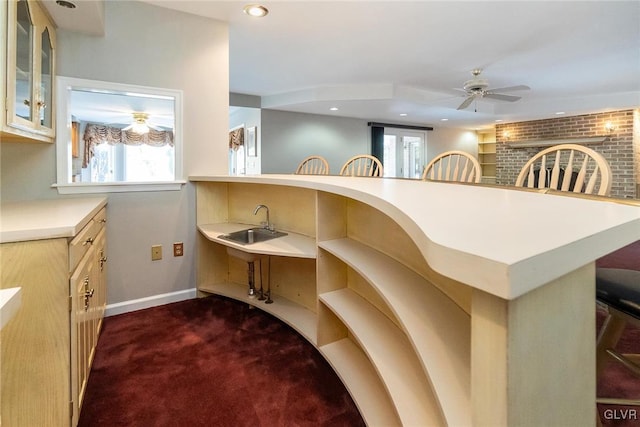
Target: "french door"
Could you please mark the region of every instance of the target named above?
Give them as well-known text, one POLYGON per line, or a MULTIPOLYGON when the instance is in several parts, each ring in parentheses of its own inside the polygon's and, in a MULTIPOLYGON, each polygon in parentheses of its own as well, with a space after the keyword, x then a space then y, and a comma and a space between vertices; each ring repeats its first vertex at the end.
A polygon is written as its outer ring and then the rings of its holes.
POLYGON ((425 165, 425 152, 426 132, 407 131, 398 129, 385 128, 384 141, 383 168, 385 177, 421 178, 422 173, 425 165))

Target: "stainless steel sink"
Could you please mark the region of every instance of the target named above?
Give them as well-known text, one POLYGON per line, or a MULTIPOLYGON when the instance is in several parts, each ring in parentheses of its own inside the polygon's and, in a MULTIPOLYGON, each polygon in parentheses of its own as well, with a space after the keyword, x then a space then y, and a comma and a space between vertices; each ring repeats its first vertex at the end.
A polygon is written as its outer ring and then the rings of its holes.
POLYGON ((223 235, 219 235, 218 238, 230 241, 244 245, 249 244, 267 241, 269 240, 287 235, 287 233, 278 231, 273 231, 263 228, 255 227, 248 229, 242 230, 223 235))

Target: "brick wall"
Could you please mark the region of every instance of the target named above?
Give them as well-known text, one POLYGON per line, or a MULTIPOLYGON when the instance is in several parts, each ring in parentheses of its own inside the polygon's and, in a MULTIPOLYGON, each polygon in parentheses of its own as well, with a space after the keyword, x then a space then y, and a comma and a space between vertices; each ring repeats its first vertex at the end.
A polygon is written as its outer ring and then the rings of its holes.
POLYGON ((543 148, 511 148, 506 146, 506 142, 584 138, 607 136, 603 143, 587 145, 605 157, 612 169, 613 181, 611 197, 628 198, 640 197, 637 193, 637 187, 640 183, 640 110, 618 111, 532 121, 500 124, 496 125, 496 180, 497 184, 510 185, 514 184, 518 174, 526 161, 543 148), (616 129, 610 133, 605 128, 606 122, 611 122, 616 129), (508 141, 505 137, 505 131, 509 134, 508 141))

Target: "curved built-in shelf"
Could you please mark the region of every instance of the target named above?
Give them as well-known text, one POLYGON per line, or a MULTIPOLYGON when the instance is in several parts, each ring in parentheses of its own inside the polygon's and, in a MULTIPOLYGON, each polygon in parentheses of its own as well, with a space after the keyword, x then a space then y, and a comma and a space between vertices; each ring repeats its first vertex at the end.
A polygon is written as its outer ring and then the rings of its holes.
MULTIPOLYGON (((571 354, 594 356, 595 338, 592 330, 593 260, 639 238, 640 210, 619 204, 569 197, 551 197, 547 194, 504 187, 452 184, 414 180, 327 176, 263 175, 196 177, 198 201, 198 290, 230 296, 258 306, 290 324, 314 344, 339 374, 369 425, 526 425, 587 425, 593 421, 593 374, 587 365, 559 363, 571 354), (251 223, 254 203, 265 203, 275 212, 291 214, 275 221, 303 235, 309 252, 299 249, 278 252, 272 248, 262 253, 283 255, 274 270, 277 293, 285 294, 298 310, 309 311, 307 320, 299 320, 293 315, 274 311, 281 301, 277 294, 271 307, 248 299, 245 286, 219 282, 242 282, 244 264, 232 261, 224 247, 235 246, 216 237, 248 226, 242 223, 221 231, 216 223, 234 221, 251 223), (569 227, 553 216, 539 216, 540 211, 579 212, 569 227), (572 381, 576 382, 570 391, 557 385, 572 381), (480 217, 468 222, 469 211, 480 217), (574 304, 571 314, 564 309, 568 303, 574 304), (310 259, 293 258, 307 252, 310 259), (305 209, 291 209, 292 202, 305 209), (539 227, 528 226, 535 220, 539 227)), ((249 249, 259 253, 257 245, 249 249)))
POLYGON ((370 426, 396 426, 400 424, 396 411, 388 398, 384 387, 368 359, 361 349, 348 338, 345 338, 319 347, 319 350, 338 375, 348 390, 366 423, 370 426))
POLYGON ((302 306, 283 297, 278 295, 272 295, 273 303, 268 305, 263 301, 259 301, 256 297, 248 298, 246 285, 240 285, 232 283, 218 283, 214 284, 200 284, 198 290, 227 297, 250 304, 278 318, 290 326, 294 329, 315 346, 317 343, 316 339, 317 333, 317 318, 316 314, 302 306))
POLYGON ((402 331, 387 317, 363 298, 345 287, 344 289, 319 294, 319 300, 338 316, 353 335, 369 358, 386 388, 403 425, 412 426, 432 426, 443 425, 442 413, 424 375, 419 361, 411 345, 402 331))
POLYGON ((471 321, 470 316, 437 288, 421 276, 390 257, 370 247, 349 238, 342 238, 319 242, 319 247, 329 252, 344 262, 369 282, 379 293, 402 324, 415 352, 419 355, 421 362, 449 425, 471 425, 470 394, 471 321))
POLYGON ((295 233, 289 232, 286 236, 280 237, 263 242, 254 243, 249 245, 244 245, 220 238, 218 236, 245 229, 255 227, 255 225, 234 223, 215 223, 213 224, 203 224, 198 226, 199 230, 208 240, 249 253, 278 256, 305 258, 316 258, 316 243, 314 238, 295 233))

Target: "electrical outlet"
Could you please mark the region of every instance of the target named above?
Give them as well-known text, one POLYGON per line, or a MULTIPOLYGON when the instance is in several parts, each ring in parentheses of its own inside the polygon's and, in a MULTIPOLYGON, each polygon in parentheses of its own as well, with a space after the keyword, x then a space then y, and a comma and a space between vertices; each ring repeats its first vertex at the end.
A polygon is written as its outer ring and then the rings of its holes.
POLYGON ((179 257, 184 255, 183 246, 183 242, 177 242, 173 244, 173 253, 174 257, 179 257))
POLYGON ((154 261, 161 260, 162 258, 162 246, 160 245, 153 245, 151 248, 151 260, 154 261))

